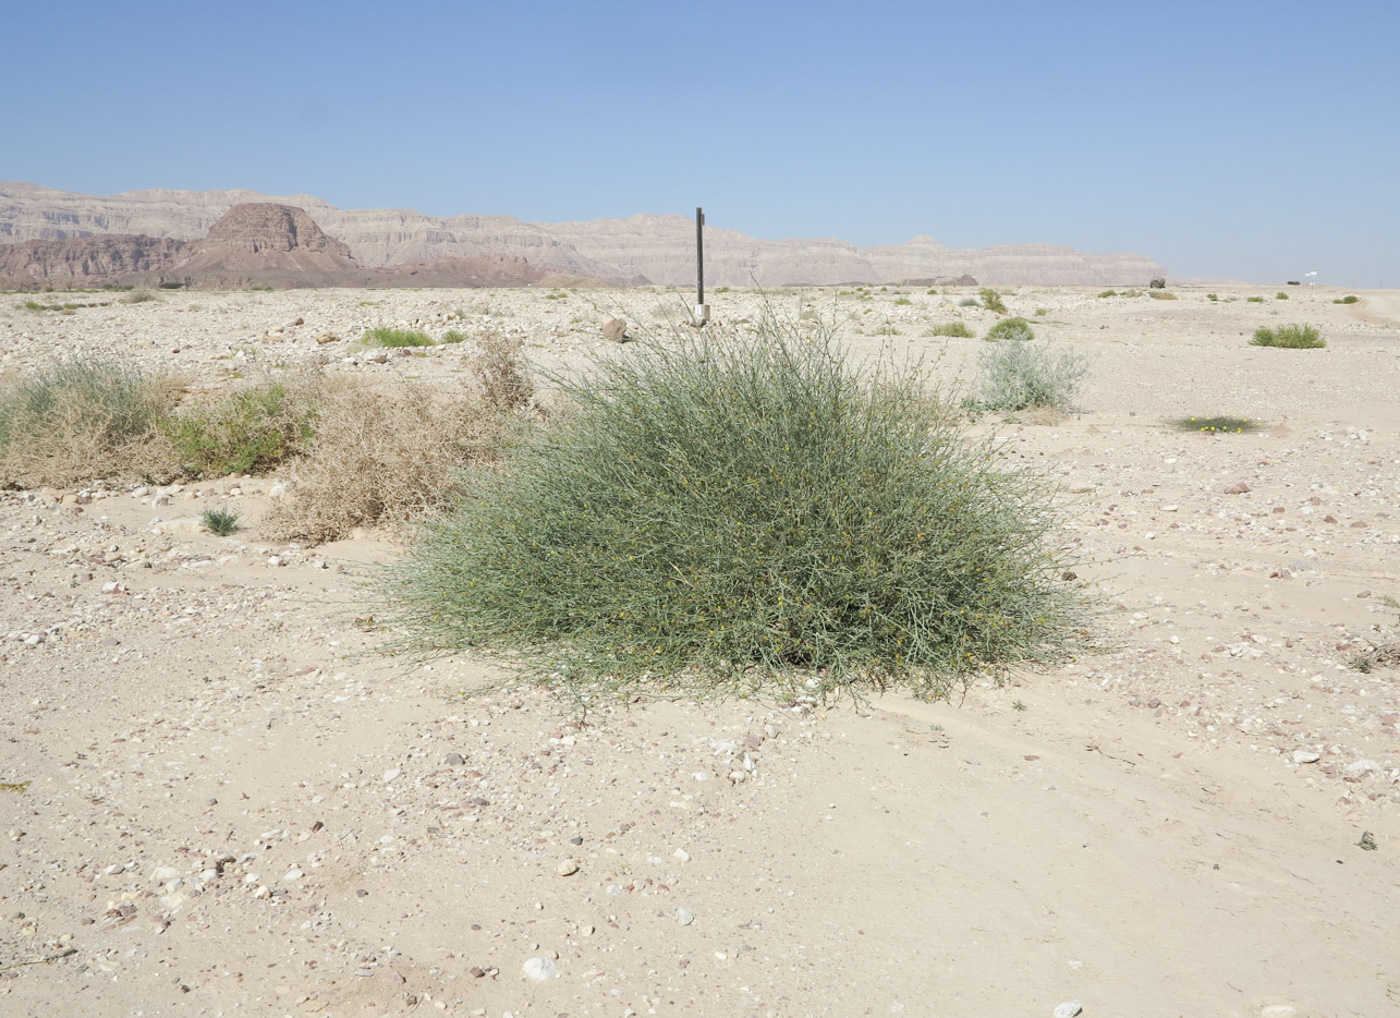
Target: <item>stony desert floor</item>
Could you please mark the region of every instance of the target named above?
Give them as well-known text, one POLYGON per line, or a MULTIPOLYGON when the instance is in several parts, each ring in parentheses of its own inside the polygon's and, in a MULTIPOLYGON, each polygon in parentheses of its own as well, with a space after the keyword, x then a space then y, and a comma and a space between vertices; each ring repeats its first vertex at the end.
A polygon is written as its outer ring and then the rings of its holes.
MULTIPOLYGON (((1351 667, 1357 653, 1397 636, 1400 548, 1400 292, 1361 292, 1358 304, 1333 304, 1344 290, 1220 288, 1175 290, 1176 300, 1099 296, 1088 288, 1018 288, 1004 299, 1046 336, 1092 358, 1078 414, 1000 424, 1002 455, 1052 475, 1071 502, 1063 537, 1083 554, 1080 578, 1102 594, 1101 652, 937 705, 894 694, 857 704, 644 702, 578 717, 468 653, 423 663, 392 655, 370 620, 366 584, 401 550, 389 531, 313 548, 276 543, 258 534, 276 476, 157 489, 128 486, 0 492, 0 1015, 201 1015, 772 1016, 1048 1016, 1202 1016, 1375 1016, 1400 1012, 1400 669, 1351 667), (1329 347, 1301 352, 1247 346, 1255 326, 1314 322, 1329 347), (1263 424, 1251 435, 1184 433, 1169 421, 1204 414, 1241 414, 1263 424), (198 529, 200 509, 235 505, 249 526, 228 539, 198 529)), ((616 315, 638 335, 685 313, 683 291, 174 291, 131 305, 118 294, 0 295, 0 364, 6 376, 58 358, 120 359, 214 386, 244 372, 313 363, 330 372, 435 376, 461 371, 472 342, 381 360, 354 340, 375 324, 521 334, 533 363, 554 371, 605 345, 600 326, 616 315), (91 306, 33 311, 23 301, 91 306)), ((995 316, 957 303, 972 292, 877 289, 715 293, 714 317, 732 325, 761 311, 838 320, 860 356, 920 354, 949 385, 972 382, 981 340, 924 338, 928 327, 961 318, 980 334, 995 316)))

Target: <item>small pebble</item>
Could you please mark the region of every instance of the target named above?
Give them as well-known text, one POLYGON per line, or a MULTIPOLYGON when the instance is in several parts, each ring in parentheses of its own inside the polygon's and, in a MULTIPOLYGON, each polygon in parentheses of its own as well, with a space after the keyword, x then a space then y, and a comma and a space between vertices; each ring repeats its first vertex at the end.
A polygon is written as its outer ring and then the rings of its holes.
POLYGON ((565 859, 558 864, 557 871, 560 876, 570 876, 575 874, 580 870, 580 865, 578 861, 573 859, 565 859))
POLYGON ((1074 1018, 1082 1012, 1083 1008, 1081 1003, 1077 999, 1063 1002, 1055 1007, 1053 1011, 1054 1018, 1074 1018))
POLYGON ((1321 759, 1320 754, 1316 752, 1303 750, 1297 750, 1292 753, 1292 758, 1295 763, 1302 764, 1316 763, 1321 759))
POLYGON ((683 925, 689 925, 694 922, 695 917, 693 913, 688 909, 684 907, 678 907, 675 914, 678 924, 683 925))

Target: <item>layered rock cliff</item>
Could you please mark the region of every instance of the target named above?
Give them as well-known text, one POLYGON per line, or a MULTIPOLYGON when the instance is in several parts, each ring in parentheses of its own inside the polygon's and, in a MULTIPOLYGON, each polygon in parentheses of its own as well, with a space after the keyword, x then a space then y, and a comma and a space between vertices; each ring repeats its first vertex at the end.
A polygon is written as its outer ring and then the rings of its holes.
MULTIPOLYGON (((28 184, 0 183, 0 248, 3 241, 56 240, 139 233, 152 237, 189 241, 204 237, 225 213, 237 205, 268 204, 300 208, 323 232, 342 241, 359 270, 392 269, 392 278, 415 280, 402 285, 474 285, 469 283, 426 283, 425 279, 480 278, 495 286, 552 279, 622 283, 691 284, 695 278, 693 220, 681 215, 644 215, 579 223, 530 224, 508 216, 431 217, 412 210, 343 210, 312 196, 271 198, 249 191, 141 191, 98 197, 63 192, 28 184), (426 269, 444 258, 453 264, 426 269)), ((906 244, 864 248, 836 239, 763 240, 729 230, 706 227, 706 279, 711 286, 871 283, 970 277, 986 285, 1050 284, 1141 285, 1167 271, 1145 256, 1128 253, 1099 255, 1047 244, 1012 245, 981 249, 950 249, 927 237, 917 237, 906 244)), ((306 262, 306 285, 319 285, 325 270, 306 262)))

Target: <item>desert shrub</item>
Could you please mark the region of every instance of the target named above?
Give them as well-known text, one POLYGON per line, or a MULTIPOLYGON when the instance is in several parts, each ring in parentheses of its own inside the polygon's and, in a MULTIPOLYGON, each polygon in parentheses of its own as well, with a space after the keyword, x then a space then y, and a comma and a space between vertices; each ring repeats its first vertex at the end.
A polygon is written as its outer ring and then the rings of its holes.
POLYGON ((1163 300, 1176 300, 1177 298, 1175 294, 1171 292, 1162 290, 1150 290, 1149 295, 1152 299, 1163 300))
POLYGON ((988 309, 999 314, 1003 314, 1007 312, 1007 308, 996 290, 989 288, 985 288, 979 291, 979 295, 983 306, 988 309))
POLYGON ((0 481, 25 486, 62 485, 102 478, 130 478, 165 474, 170 470, 169 449, 162 440, 160 424, 175 403, 176 387, 172 380, 148 376, 137 370, 108 363, 52 365, 30 377, 13 381, 0 390, 0 481))
POLYGON ((387 327, 379 327, 365 331, 362 341, 365 345, 389 348, 425 347, 434 345, 430 336, 420 331, 399 329, 387 327))
POLYGON ((1346 305, 1358 303, 1359 299, 1356 295, 1347 295, 1345 297, 1334 299, 1332 303, 1346 305))
POLYGON ((1034 310, 1036 316, 1044 316, 1048 315, 1048 308, 1038 308, 1034 310))
POLYGON ((444 332, 439 341, 441 344, 448 345, 460 344, 468 339, 467 333, 455 329, 444 332))
POLYGON ((903 306, 912 305, 913 302, 908 297, 898 297, 893 303, 898 306, 903 306))
POLYGON ((981 305, 979 301, 975 298, 968 297, 962 299, 958 302, 958 306, 963 307, 980 307, 981 305))
POLYGON ((1116 290, 1108 289, 1097 294, 1097 298, 1111 298, 1119 295, 1116 290))
POLYGON ((478 351, 468 364, 480 385, 487 405, 498 411, 511 411, 530 406, 534 393, 534 387, 520 355, 524 340, 490 333, 478 340, 478 351))
POLYGON ((312 439, 318 386, 309 379, 290 384, 280 381, 251 386, 199 400, 162 424, 181 469, 191 475, 206 477, 265 472, 304 450, 312 439))
POLYGON ((922 335, 929 338, 943 336, 943 337, 970 338, 974 336, 973 331, 964 323, 959 321, 937 325, 925 330, 922 335))
POLYGON ((1265 299, 1261 296, 1251 296, 1246 298, 1246 302, 1259 303, 1263 303, 1265 299))
POLYGON ((217 536, 230 536, 240 530, 239 513, 235 510, 220 508, 210 508, 203 511, 200 516, 201 523, 208 530, 217 536))
POLYGON ((1180 430, 1187 431, 1225 434, 1230 433, 1241 434, 1256 431, 1260 425, 1247 418, 1225 415, 1213 415, 1211 416, 1193 416, 1176 420, 1171 423, 1180 430))
POLYGON ((1214 302, 1217 302, 1219 299, 1217 294, 1212 292, 1213 293, 1207 293, 1206 296, 1207 300, 1214 302))
POLYGON ((1063 411, 1070 409, 1080 383, 1088 370, 1087 358, 1068 350, 1056 350, 1026 342, 1000 343, 984 352, 980 359, 981 375, 979 387, 966 402, 970 408, 994 411, 1016 411, 1039 407, 1063 411))
POLYGON ((1058 516, 1031 475, 999 471, 987 445, 967 443, 944 404, 928 395, 917 372, 853 371, 830 334, 808 335, 766 321, 753 330, 708 333, 620 350, 559 383, 573 409, 513 452, 502 472, 474 474, 454 511, 427 526, 407 558, 388 575, 387 590, 411 634, 428 647, 482 645, 527 650, 543 678, 578 694, 672 688, 694 693, 739 691, 804 672, 813 695, 861 683, 908 686, 933 697, 960 680, 1019 661, 1052 659, 1073 639, 1080 609, 1049 539, 1058 516))
POLYGON ((997 342, 1005 340, 1028 341, 1034 339, 1034 333, 1030 324, 1026 319, 1019 317, 1014 317, 998 322, 990 328, 984 338, 988 341, 997 342))
POLYGON ((1287 324, 1274 329, 1263 327, 1256 329, 1250 341, 1250 345, 1268 347, 1274 347, 1294 349, 1310 349, 1326 347, 1326 343, 1315 326, 1301 324, 1287 324))
POLYGON ((1276 300, 1286 300, 1290 299, 1288 293, 1281 291, 1276 293, 1276 300))
POLYGON ((353 528, 403 520, 439 509, 449 497, 463 468, 493 461, 509 437, 513 416, 494 409, 473 385, 434 386, 423 382, 393 381, 382 384, 348 384, 327 389, 318 408, 315 436, 308 453, 290 464, 288 493, 263 521, 270 533, 280 537, 330 541, 349 536, 353 528))
POLYGON ((157 284, 159 289, 169 290, 180 289, 184 287, 184 283, 181 281, 162 281, 157 284))
POLYGON ((123 303, 134 304, 149 302, 157 299, 152 294, 145 290, 138 289, 130 292, 127 297, 123 298, 123 303))

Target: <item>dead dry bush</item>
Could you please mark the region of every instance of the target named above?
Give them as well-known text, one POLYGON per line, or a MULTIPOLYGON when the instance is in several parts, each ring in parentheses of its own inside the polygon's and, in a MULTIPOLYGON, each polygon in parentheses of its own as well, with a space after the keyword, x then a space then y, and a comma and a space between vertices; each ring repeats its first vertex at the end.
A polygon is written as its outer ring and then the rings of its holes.
POLYGON ((407 380, 382 383, 353 383, 327 389, 322 404, 310 453, 291 466, 287 499, 273 509, 265 524, 277 536, 323 542, 345 538, 357 527, 401 520, 438 510, 451 495, 457 474, 465 468, 495 463, 502 445, 522 422, 522 415, 493 402, 472 384, 435 385, 407 380))
POLYGON ((500 412, 521 410, 530 406, 534 395, 534 386, 520 358, 523 340, 504 336, 498 333, 488 333, 477 340, 478 351, 468 365, 481 386, 484 399, 489 406, 500 412))
POLYGON ((172 451, 159 426, 177 401, 181 385, 177 378, 147 376, 136 370, 108 364, 51 365, 35 375, 9 383, 0 390, 0 484, 22 487, 63 486, 102 480, 167 480, 177 472, 172 451))

